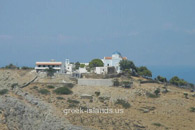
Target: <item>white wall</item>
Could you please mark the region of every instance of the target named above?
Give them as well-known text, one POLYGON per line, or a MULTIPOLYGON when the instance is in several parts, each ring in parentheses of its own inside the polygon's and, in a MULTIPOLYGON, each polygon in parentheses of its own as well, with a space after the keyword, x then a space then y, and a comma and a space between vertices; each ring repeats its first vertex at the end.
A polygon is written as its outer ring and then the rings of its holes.
POLYGON ((107 74, 107 67, 96 67, 95 72, 97 74, 107 74))
POLYGON ((86 73, 89 72, 85 69, 87 68, 83 68, 79 67, 79 73, 86 73))

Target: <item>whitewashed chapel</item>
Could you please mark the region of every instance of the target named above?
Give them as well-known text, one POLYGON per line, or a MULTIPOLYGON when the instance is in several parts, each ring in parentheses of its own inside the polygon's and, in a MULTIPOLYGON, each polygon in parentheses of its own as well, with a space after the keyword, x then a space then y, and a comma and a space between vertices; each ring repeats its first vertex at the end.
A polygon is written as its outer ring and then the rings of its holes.
POLYGON ((119 63, 121 60, 125 60, 128 58, 126 57, 122 57, 121 53, 117 51, 114 52, 114 54, 113 52, 111 57, 104 57, 104 59, 102 59, 103 63, 104 63, 104 67, 100 68, 102 67, 100 67, 96 69, 96 73, 100 74, 103 73, 101 74, 106 73, 107 73, 107 69, 105 68, 110 67, 115 67, 117 73, 120 73, 121 69, 120 71, 120 67, 119 63))

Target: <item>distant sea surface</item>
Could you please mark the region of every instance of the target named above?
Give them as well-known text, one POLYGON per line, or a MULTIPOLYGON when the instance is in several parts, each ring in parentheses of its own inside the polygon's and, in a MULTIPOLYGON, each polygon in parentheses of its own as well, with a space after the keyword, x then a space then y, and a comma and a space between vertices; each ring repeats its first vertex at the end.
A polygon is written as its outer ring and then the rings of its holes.
POLYGON ((168 80, 174 76, 178 76, 178 77, 183 79, 187 81, 188 82, 195 84, 195 66, 174 66, 176 67, 172 66, 171 67, 167 66, 147 66, 149 70, 150 69, 152 72, 153 78, 157 77, 159 75, 167 78, 168 80))

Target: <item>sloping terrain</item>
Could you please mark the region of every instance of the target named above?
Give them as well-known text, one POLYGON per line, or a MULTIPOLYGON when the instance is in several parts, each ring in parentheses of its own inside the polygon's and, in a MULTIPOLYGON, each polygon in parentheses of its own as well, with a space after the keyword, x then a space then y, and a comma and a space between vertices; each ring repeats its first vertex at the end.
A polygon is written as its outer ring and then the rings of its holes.
POLYGON ((32 71, 10 70, 0 70, 1 78, 1 86, 0 90, 5 89, 5 88, 9 90, 7 94, 3 95, 2 93, 0 100, 0 125, 2 130, 56 130, 70 130, 74 129, 77 130, 81 130, 86 129, 86 128, 74 126, 65 118, 59 117, 56 113, 55 107, 44 101, 35 96, 24 91, 20 87, 29 82, 37 75, 32 71), (13 86, 14 83, 14 88, 13 86))
MULTIPOLYGON (((140 78, 133 77, 133 86, 130 88, 97 86, 80 86, 75 84, 76 82, 67 76, 61 75, 57 75, 52 78, 48 78, 43 74, 38 74, 38 78, 33 83, 26 87, 22 88, 17 87, 12 90, 6 95, 1 96, 0 101, 0 108, 1 112, 0 119, 1 119, 0 124, 1 128, 8 129, 18 128, 19 129, 61 129, 83 129, 114 130, 187 130, 191 130, 195 129, 195 112, 190 111, 191 108, 195 107, 195 93, 190 92, 189 90, 178 88, 174 86, 167 86, 168 93, 165 90, 165 85, 155 83, 139 84, 140 78), (86 110, 90 108, 103 109, 122 110, 122 113, 113 112, 115 113, 64 113, 64 109, 71 110, 79 109, 86 110), (67 83, 72 83, 76 85, 70 89, 74 92, 69 95, 58 95, 52 91, 63 86, 67 83), (160 91, 159 96, 148 96, 148 93, 154 94, 154 92, 158 87, 160 91), (130 103, 125 106, 115 103, 119 100, 130 103), (40 93, 40 89, 46 89, 49 93, 40 93), (52 86, 54 87, 48 87, 48 85, 52 86)), ((15 81, 21 84, 29 81, 37 75, 31 71, 21 72, 19 70, 15 72, 13 71, 14 75, 21 75, 22 72, 25 76, 17 79, 10 76, 13 74, 9 74, 9 78, 14 78, 12 81, 15 81), (27 78, 31 76, 31 78, 27 78)), ((11 89, 11 84, 0 80, 5 84, 10 84, 10 86, 6 86, 11 89)), ((9 70, 9 73, 13 72, 9 70)), ((2 72, 6 73, 8 72, 4 71, 2 72)), ((140 80, 146 80, 145 78, 140 80)))
POLYGON ((26 84, 26 83, 31 81, 32 79, 36 77, 36 75, 37 75, 35 71, 25 70, 14 70, 4 69, 0 69, 0 88, 12 89, 12 87, 17 86, 22 86, 26 84))

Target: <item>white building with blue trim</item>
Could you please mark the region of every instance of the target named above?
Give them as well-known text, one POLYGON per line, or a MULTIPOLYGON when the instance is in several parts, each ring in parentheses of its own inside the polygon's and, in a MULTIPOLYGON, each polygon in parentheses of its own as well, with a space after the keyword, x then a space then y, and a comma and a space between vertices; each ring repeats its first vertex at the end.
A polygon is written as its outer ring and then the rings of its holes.
POLYGON ((121 72, 119 62, 122 60, 127 60, 127 57, 122 57, 121 53, 117 51, 114 52, 114 54, 113 52, 111 57, 104 57, 104 59, 102 59, 103 63, 104 63, 104 67, 115 67, 117 73, 120 73, 121 72))

